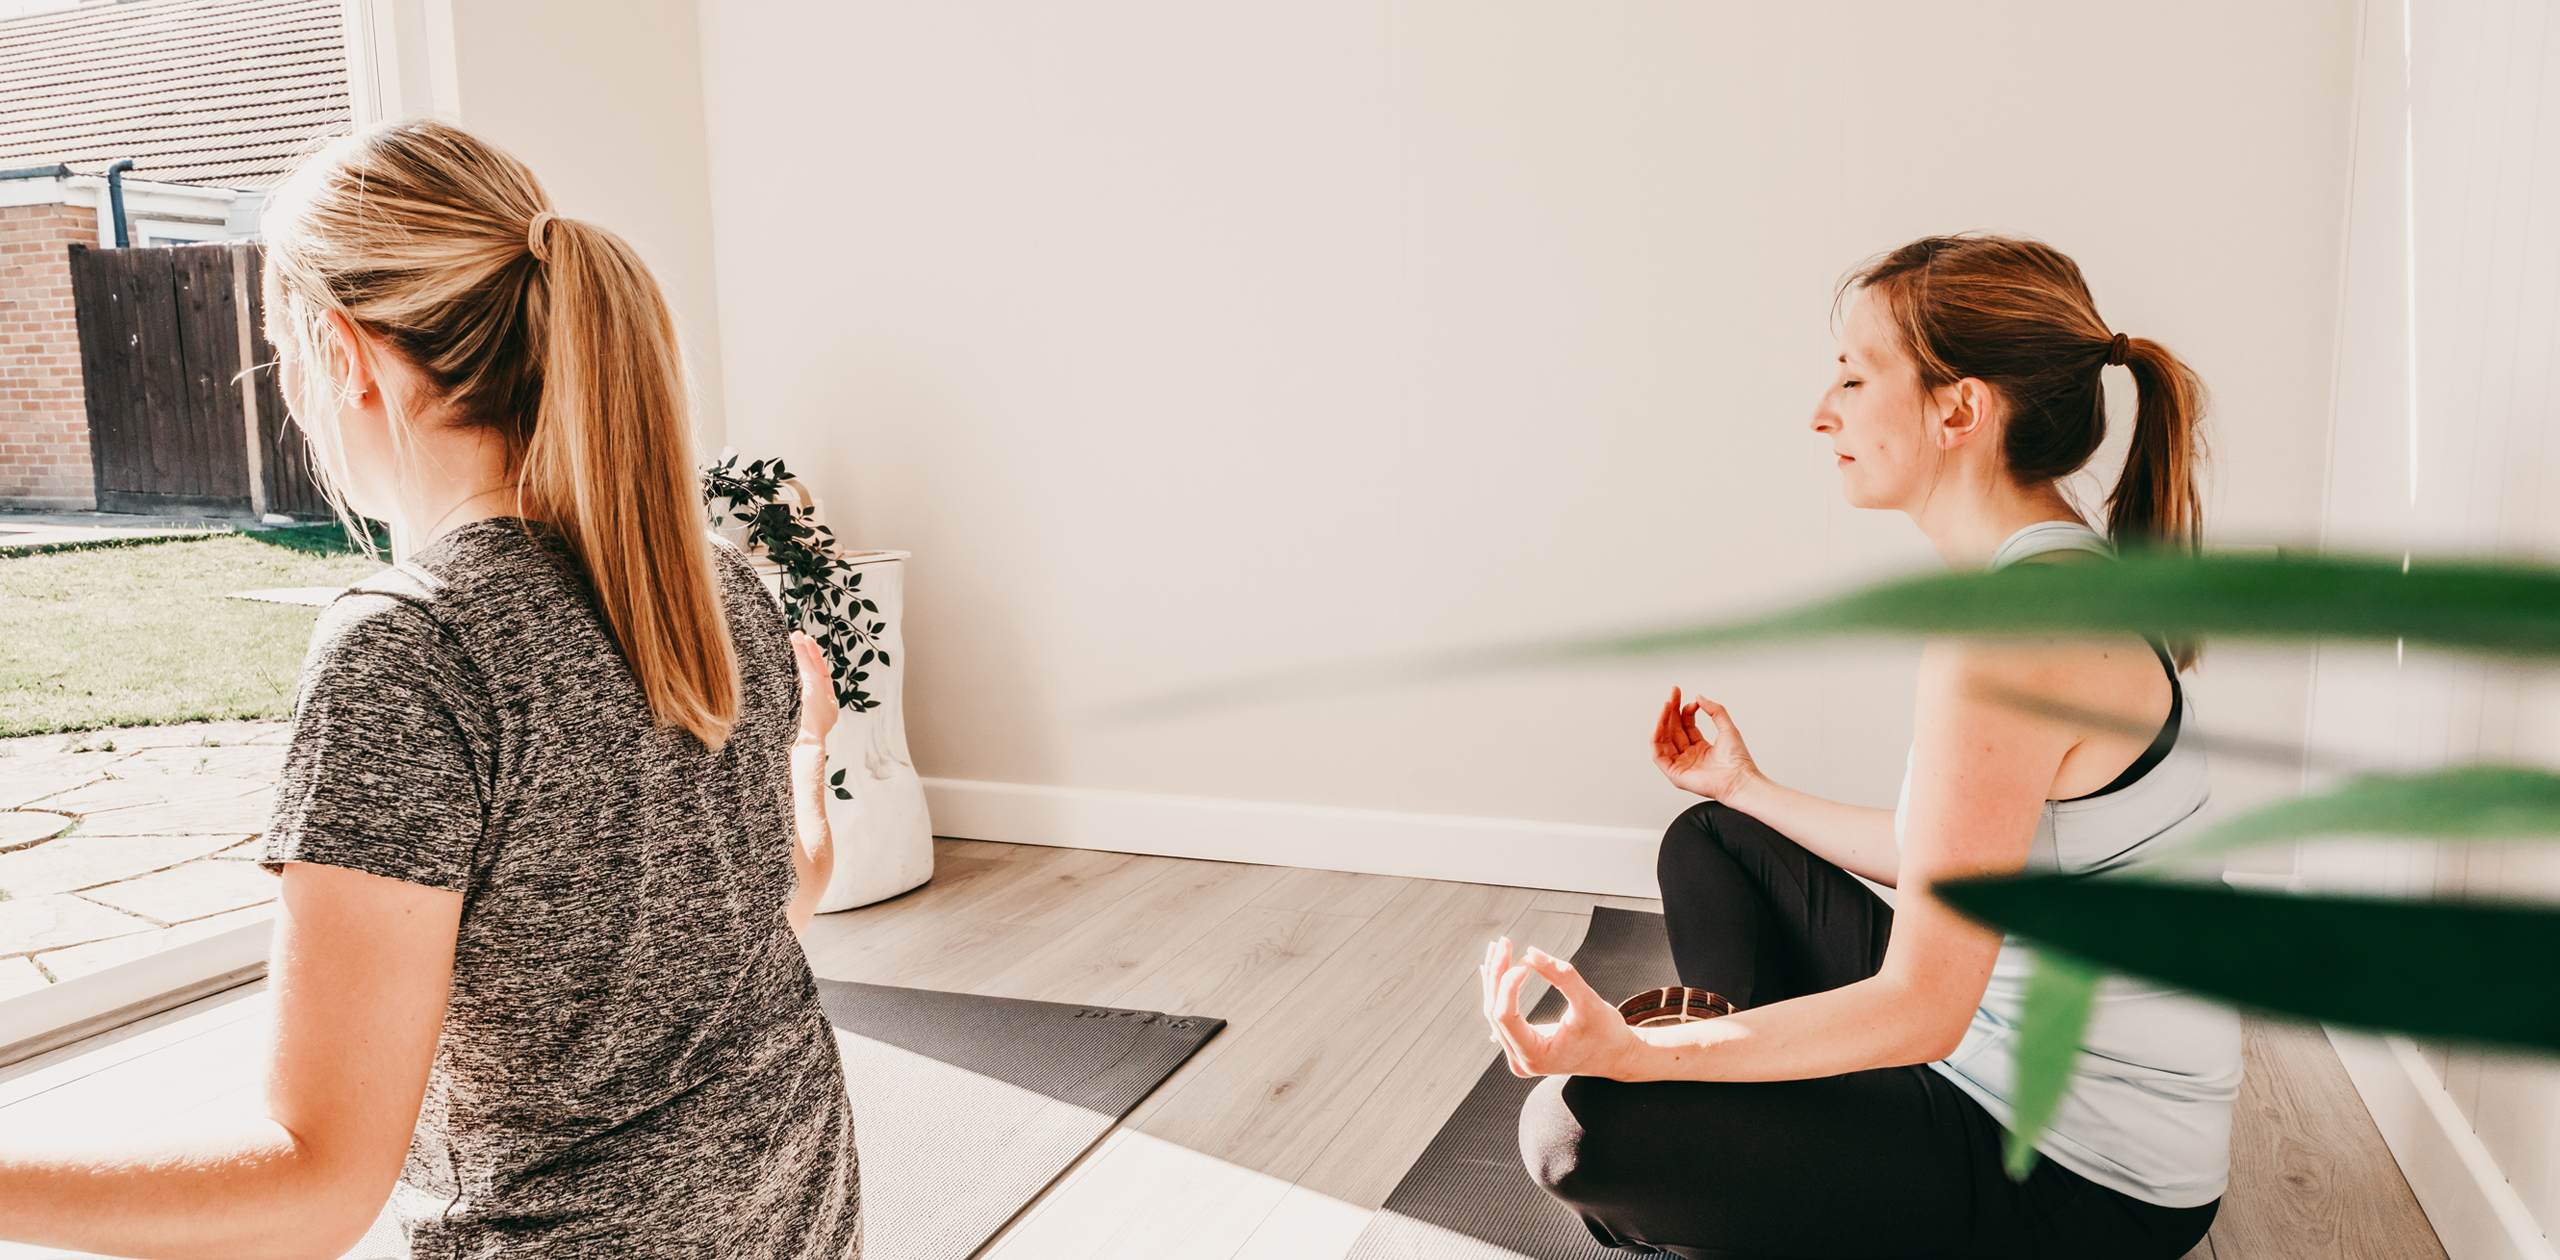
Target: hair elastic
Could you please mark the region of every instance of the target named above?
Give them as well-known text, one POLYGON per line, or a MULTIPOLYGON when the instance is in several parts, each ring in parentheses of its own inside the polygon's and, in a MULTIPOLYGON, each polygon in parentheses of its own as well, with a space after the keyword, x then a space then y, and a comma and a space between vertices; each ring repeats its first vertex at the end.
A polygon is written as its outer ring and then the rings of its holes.
POLYGON ((2106 362, 2110 366, 2120 366, 2126 364, 2129 347, 2129 336, 2119 333, 2113 337, 2106 362))
POLYGON ((547 245, 547 228, 558 216, 546 210, 537 213, 532 219, 527 230, 527 243, 529 251, 539 260, 547 263, 549 256, 547 245))

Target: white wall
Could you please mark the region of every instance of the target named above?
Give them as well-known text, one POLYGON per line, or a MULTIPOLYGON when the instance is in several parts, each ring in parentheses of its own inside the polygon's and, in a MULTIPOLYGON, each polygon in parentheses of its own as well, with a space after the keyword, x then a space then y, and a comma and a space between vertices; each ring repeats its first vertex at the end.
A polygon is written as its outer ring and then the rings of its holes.
MULTIPOLYGON (((1766 767, 1813 790, 1889 802, 1907 735, 1910 649, 1815 651, 1528 674, 1286 703, 1128 729, 1094 721, 1099 706, 1259 671, 1739 609, 1934 560, 1905 521, 1844 508, 1823 445, 1802 423, 1833 350, 1826 318, 1832 282, 1858 259, 1924 233, 1981 227, 2044 236, 2081 260, 2112 323, 2188 354, 2218 399, 2217 535, 2304 541, 2316 520, 2346 167, 2354 11, 2330 0, 2154 5, 2143 14, 2039 3, 1562 5, 1450 0, 1265 5, 740 0, 702 7, 702 58, 731 441, 810 473, 853 542, 912 550, 910 727, 924 772, 949 779, 1654 829, 1681 803, 1644 760, 1651 709, 1674 681, 1730 701, 1766 767)), ((2279 737, 2299 734, 2299 673, 2257 691, 2279 737)))
POLYGON ((447 116, 507 149, 533 168, 562 214, 598 222, 628 240, 657 276, 677 317, 697 394, 701 448, 715 453, 725 442, 721 364, 695 3, 688 0, 347 0, 349 44, 359 122, 422 114, 447 116))
MULTIPOLYGON (((2560 443, 2552 439, 2560 414, 2560 20, 2547 4, 2502 0, 2439 0, 2425 5, 2372 4, 2365 39, 2325 531, 2329 546, 2349 551, 2560 559, 2560 443)), ((2341 1036, 2343 1055, 2454 1260, 2552 1256, 2546 1234, 2560 1219, 2560 1071, 2550 1061, 2341 1036)), ((2314 744, 2379 765, 2428 766, 2481 758, 2560 764, 2560 696, 2550 672, 2386 649, 2323 649, 2318 660, 2311 731, 2314 744)), ((2560 895, 2560 857, 2549 850, 2306 845, 2302 873, 2311 884, 2421 895, 2538 896, 2560 895)))

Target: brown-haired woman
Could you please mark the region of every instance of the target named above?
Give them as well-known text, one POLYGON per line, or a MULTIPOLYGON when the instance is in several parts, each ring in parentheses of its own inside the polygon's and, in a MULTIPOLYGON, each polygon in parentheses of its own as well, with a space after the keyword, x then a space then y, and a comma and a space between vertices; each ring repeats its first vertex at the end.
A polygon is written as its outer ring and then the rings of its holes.
POLYGON ((321 151, 277 191, 265 218, 267 311, 295 412, 342 507, 390 522, 401 564, 335 601, 316 625, 266 853, 282 887, 270 975, 275 1014, 263 1124, 155 1147, 0 1156, 0 1237, 138 1257, 337 1257, 359 1240, 389 1197, 413 1255, 442 1257, 703 1256, 837 1260, 858 1250, 859 1217, 851 1118, 838 1055, 797 937, 826 881, 829 854, 819 781, 833 690, 806 639, 794 641, 742 557, 707 533, 690 470, 688 415, 672 320, 654 281, 630 248, 601 227, 557 216, 526 167, 455 127, 409 121, 369 129, 321 151))
MULTIPOLYGON (((1726 995, 1739 1013, 1680 1026, 1633 1029, 1569 965, 1534 950, 1515 965, 1508 940, 1489 945, 1483 971, 1487 1015, 1515 1073, 1544 1076, 1520 1122, 1531 1173, 1610 1244, 1693 1257, 2056 1256, 2169 1260, 2190 1250, 2210 1225, 2227 1177, 2229 1108, 2240 1074, 2237 1018, 2197 999, 2116 979, 2102 989, 2072 1087, 2022 1184, 2001 1169, 2026 953, 1932 898, 1933 881, 2029 868, 2092 872, 2132 861, 2194 824, 2207 793, 2201 753, 2180 737, 2187 715, 2172 645, 2119 639, 1932 643, 1923 655, 1912 757, 1896 810, 1841 805, 1778 785, 1759 771, 1723 707, 1673 692, 1654 728, 1654 761, 1674 783, 1705 798, 1665 834, 1658 868, 1679 983, 1726 995), (1532 1027, 1517 1012, 1521 985, 1535 972, 1571 1000, 1561 1023, 1532 1027), (2030 713, 1996 698, 2022 692, 2056 698, 2071 713, 2140 716, 2139 727, 2030 713), (1890 909, 1851 874, 1899 889, 1890 909)), ((1883 256, 1852 275, 1837 376, 1814 410, 1854 506, 1905 511, 1953 568, 2083 560, 2112 554, 2058 487, 2104 438, 2103 369, 2129 367, 2139 398, 2127 465, 2108 501, 2108 531, 2118 542, 2192 547, 2199 527, 2197 379, 2162 345, 2109 330, 2071 259, 2034 241, 1966 236, 1923 239, 1883 256)))

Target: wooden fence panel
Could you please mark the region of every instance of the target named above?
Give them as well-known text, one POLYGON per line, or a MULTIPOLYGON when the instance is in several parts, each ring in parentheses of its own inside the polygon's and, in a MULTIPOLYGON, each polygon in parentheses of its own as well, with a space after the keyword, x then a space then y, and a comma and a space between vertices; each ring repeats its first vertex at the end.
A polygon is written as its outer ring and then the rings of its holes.
POLYGON ((241 267, 250 270, 249 290, 254 293, 258 251, 215 245, 125 249, 69 248, 99 507, 107 512, 249 514, 263 482, 268 511, 307 516, 327 514, 269 368, 246 384, 241 377, 242 321, 250 321, 252 361, 272 363, 255 305, 240 302, 241 267), (258 405, 254 432, 247 405, 253 393, 258 405))
POLYGON ((276 349, 267 338, 263 285, 260 280, 262 246, 247 246, 247 292, 252 333, 253 378, 260 433, 260 448, 269 511, 307 519, 326 518, 334 511, 322 493, 315 474, 313 456, 299 428, 292 422, 282 387, 276 349))
POLYGON ((120 253, 72 245, 69 257, 91 436, 92 461, 98 488, 149 483, 149 450, 144 418, 138 310, 148 302, 132 280, 133 269, 120 253))
POLYGON ((199 245, 159 250, 173 256, 172 276, 185 400, 180 412, 186 418, 173 444, 181 454, 178 479, 186 493, 206 499, 247 502, 251 495, 246 419, 238 375, 240 369, 239 312, 235 299, 232 252, 228 247, 199 245))

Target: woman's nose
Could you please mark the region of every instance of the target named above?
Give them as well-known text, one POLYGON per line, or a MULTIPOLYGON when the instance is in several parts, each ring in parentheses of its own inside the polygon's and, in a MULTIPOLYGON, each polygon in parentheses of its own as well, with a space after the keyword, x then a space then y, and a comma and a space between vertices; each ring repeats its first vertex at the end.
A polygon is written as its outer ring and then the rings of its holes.
POLYGON ((1839 428, 1839 418, 1831 408, 1827 396, 1818 400, 1808 423, 1813 431, 1823 433, 1831 432, 1839 428))

